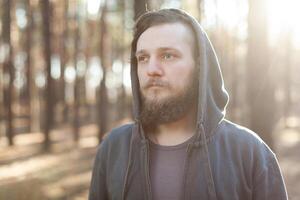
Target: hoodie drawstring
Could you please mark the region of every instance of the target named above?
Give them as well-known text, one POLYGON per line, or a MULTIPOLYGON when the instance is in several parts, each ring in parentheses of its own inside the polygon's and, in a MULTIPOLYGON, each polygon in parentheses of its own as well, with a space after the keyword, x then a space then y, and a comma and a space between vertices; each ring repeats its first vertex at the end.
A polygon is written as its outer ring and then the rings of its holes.
POLYGON ((132 134, 130 142, 129 150, 128 163, 125 175, 123 187, 121 200, 125 200, 127 184, 128 180, 128 176, 132 162, 132 153, 133 143, 134 137, 135 137, 137 133, 138 135, 139 127, 138 123, 135 123, 135 124, 132 130, 132 134))
POLYGON ((200 129, 200 133, 204 143, 205 152, 204 156, 205 154, 206 163, 204 163, 208 166, 205 166, 205 170, 209 170, 205 173, 208 185, 209 199, 212 200, 217 200, 217 198, 215 186, 213 178, 209 155, 208 146, 203 124, 201 123, 199 127, 200 129))

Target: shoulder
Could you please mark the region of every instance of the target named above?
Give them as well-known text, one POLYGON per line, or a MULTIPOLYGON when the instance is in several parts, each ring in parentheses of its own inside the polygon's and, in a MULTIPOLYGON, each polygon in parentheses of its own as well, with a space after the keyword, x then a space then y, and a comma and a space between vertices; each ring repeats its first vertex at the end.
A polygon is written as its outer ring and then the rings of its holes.
POLYGON ((258 142, 263 143, 263 141, 258 135, 258 134, 249 129, 245 127, 232 122, 228 120, 223 120, 219 126, 218 129, 228 136, 231 136, 239 138, 250 139, 258 142))
POLYGON ((274 175, 276 171, 277 176, 280 172, 277 159, 274 153, 264 141, 260 138, 258 134, 249 129, 231 122, 227 120, 223 120, 217 129, 216 134, 216 144, 222 152, 227 155, 222 155, 230 159, 238 165, 242 167, 246 172, 250 173, 249 177, 253 175, 257 177, 273 169, 276 169, 274 175))
POLYGON ((104 139, 104 141, 108 141, 113 142, 120 140, 125 139, 131 136, 132 129, 133 125, 131 122, 130 124, 126 124, 112 129, 104 139))
POLYGON ((97 150, 97 157, 104 157, 104 155, 105 155, 118 152, 123 150, 129 148, 130 141, 131 137, 133 124, 127 124, 115 128, 110 131, 110 132, 106 134, 102 142, 98 145, 97 150))
POLYGON ((234 123, 227 120, 223 120, 217 129, 216 133, 218 141, 228 146, 234 152, 240 156, 250 159, 254 162, 258 161, 262 163, 268 162, 270 160, 275 159, 275 155, 266 143, 262 140, 258 134, 249 129, 234 123))
POLYGON ((99 195, 99 189, 108 179, 107 175, 114 167, 119 166, 125 166, 126 160, 128 156, 128 152, 132 129, 132 124, 128 124, 115 128, 109 133, 107 135, 97 148, 96 156, 94 162, 93 173, 92 178, 92 182, 94 193, 99 195))
POLYGON ((269 148, 266 143, 262 140, 258 134, 251 130, 245 127, 234 123, 228 120, 223 120, 219 126, 217 130, 217 134, 218 133, 223 137, 230 139, 232 142, 236 142, 244 145, 246 144, 256 146, 260 146, 264 148, 269 148))
POLYGON ((113 146, 125 144, 129 143, 131 137, 133 124, 126 124, 112 129, 104 138, 100 146, 103 146, 107 148, 109 146, 113 146))
POLYGON ((221 163, 229 163, 233 166, 239 177, 244 177, 247 183, 251 183, 253 188, 254 194, 253 193, 255 199, 274 199, 275 195, 277 199, 286 199, 286 192, 278 161, 276 156, 266 143, 260 138, 258 134, 249 129, 231 122, 227 120, 223 120, 218 127, 215 134, 215 147, 223 162, 221 163))

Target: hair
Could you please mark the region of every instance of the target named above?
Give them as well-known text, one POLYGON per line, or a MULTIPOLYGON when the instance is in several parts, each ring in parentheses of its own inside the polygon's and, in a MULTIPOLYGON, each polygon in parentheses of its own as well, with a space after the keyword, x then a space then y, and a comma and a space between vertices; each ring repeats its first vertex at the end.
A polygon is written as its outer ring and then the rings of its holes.
MULTIPOLYGON (((140 16, 137 20, 135 24, 133 38, 131 45, 131 63, 135 65, 137 64, 136 58, 135 55, 136 50, 137 42, 140 36, 144 31, 153 26, 158 25, 170 23, 181 23, 184 25, 192 32, 194 41, 198 41, 196 39, 196 34, 194 29, 191 24, 191 21, 190 16, 183 11, 178 9, 160 9, 162 10, 154 11, 149 11, 140 16)), ((194 45, 194 49, 193 50, 195 62, 198 54, 198 45, 194 45)), ((196 44, 196 42, 193 43, 196 44)))

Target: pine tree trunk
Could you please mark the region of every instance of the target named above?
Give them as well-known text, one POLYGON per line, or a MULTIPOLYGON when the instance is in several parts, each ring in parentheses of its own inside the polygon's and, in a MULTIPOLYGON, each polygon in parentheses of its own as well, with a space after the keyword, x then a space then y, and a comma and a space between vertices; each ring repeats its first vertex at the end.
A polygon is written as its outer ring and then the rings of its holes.
POLYGON ((108 66, 107 58, 108 60, 107 52, 109 48, 107 48, 107 41, 108 37, 107 33, 106 14, 107 10, 106 3, 105 1, 102 11, 100 22, 101 33, 100 44, 100 56, 102 69, 103 73, 103 77, 100 84, 100 87, 98 87, 97 95, 98 115, 98 129, 99 127, 98 138, 99 142, 101 142, 104 134, 107 132, 108 126, 107 124, 108 120, 108 104, 107 89, 105 84, 106 80, 106 70, 108 66))
POLYGON ((204 0, 197 0, 198 14, 198 20, 201 24, 203 14, 203 10, 204 0))
POLYGON ((62 110, 63 120, 64 124, 67 120, 67 116, 65 96, 65 78, 64 80, 65 74, 65 66, 67 62, 67 54, 66 43, 68 40, 68 12, 69 4, 68 0, 64 0, 64 28, 63 33, 61 39, 60 53, 61 63, 61 74, 59 82, 60 82, 60 89, 61 87, 60 94, 60 103, 63 109, 62 110))
POLYGON ((134 18, 135 20, 142 14, 146 12, 146 8, 150 7, 149 6, 148 0, 134 0, 134 18))
MULTIPOLYGON (((78 142, 79 138, 79 126, 80 121, 79 116, 79 98, 80 100, 79 87, 80 87, 78 73, 78 61, 79 43, 80 37, 79 22, 78 9, 76 9, 75 20, 76 27, 75 30, 75 36, 74 41, 75 45, 74 50, 74 64, 76 73, 74 87, 74 115, 73 122, 74 134, 74 138, 75 142, 78 142)), ((76 5, 76 8, 78 8, 78 5, 76 5)))
POLYGON ((124 78, 125 60, 125 37, 123 37, 125 34, 125 24, 126 14, 125 16, 126 8, 126 4, 125 6, 126 1, 121 1, 120 4, 122 15, 122 30, 121 34, 122 36, 121 44, 122 46, 120 54, 121 54, 122 70, 122 75, 121 80, 122 78, 121 90, 120 94, 119 103, 118 120, 122 120, 126 115, 126 104, 127 97, 126 99, 126 94, 125 90, 123 76, 124 78))
POLYGON ((49 21, 51 20, 50 15, 50 7, 49 0, 41 0, 40 3, 41 3, 41 7, 43 19, 43 28, 44 50, 44 54, 46 66, 46 82, 45 101, 46 105, 45 120, 45 128, 44 132, 45 136, 44 146, 46 150, 49 148, 50 144, 50 134, 53 118, 53 103, 52 88, 51 67, 51 48, 50 44, 51 40, 50 27, 51 22, 49 21))
POLYGON ((3 66, 4 66, 4 73, 9 75, 9 83, 4 86, 4 103, 6 111, 6 133, 10 147, 14 144, 13 139, 14 135, 13 124, 13 112, 12 108, 13 102, 13 89, 14 71, 14 67, 12 62, 12 58, 13 52, 12 53, 11 34, 11 13, 10 13, 12 8, 11 1, 9 0, 4 0, 3 7, 3 39, 4 44, 8 50, 3 66))
POLYGON ((289 117, 290 113, 290 106, 292 105, 291 92, 291 68, 292 66, 291 61, 292 55, 291 55, 293 51, 292 50, 291 32, 290 32, 285 35, 285 58, 284 60, 286 61, 284 73, 284 88, 285 94, 284 109, 284 113, 285 123, 287 126, 287 118, 289 117))
POLYGON ((247 75, 247 96, 249 108, 250 124, 250 128, 259 134, 264 141, 272 148, 273 144, 272 133, 274 121, 274 117, 276 109, 274 97, 274 85, 272 82, 272 71, 270 70, 269 55, 267 29, 266 0, 249 0, 248 32, 248 42, 247 75))
POLYGON ((32 32, 32 15, 30 3, 30 0, 26 0, 27 20, 28 21, 26 33, 26 42, 25 46, 27 54, 26 62, 27 72, 26 70, 27 78, 27 83, 26 90, 27 104, 29 113, 28 114, 29 128, 29 132, 33 131, 32 130, 32 125, 31 106, 31 96, 32 90, 31 92, 32 84, 32 77, 31 54, 31 50, 32 36, 31 38, 32 32))

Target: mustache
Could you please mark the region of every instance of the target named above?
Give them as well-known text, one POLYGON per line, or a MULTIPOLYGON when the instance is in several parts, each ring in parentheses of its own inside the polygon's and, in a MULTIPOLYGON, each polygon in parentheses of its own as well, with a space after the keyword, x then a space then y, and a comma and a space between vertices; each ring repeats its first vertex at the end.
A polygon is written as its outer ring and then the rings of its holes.
POLYGON ((143 87, 143 89, 147 89, 154 86, 163 87, 169 87, 169 84, 166 82, 159 79, 149 79, 143 87))

